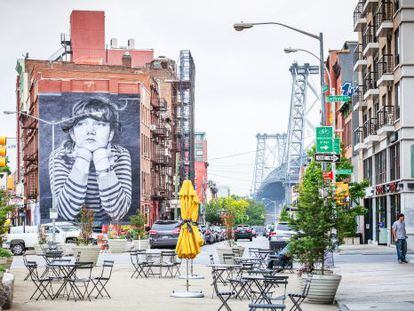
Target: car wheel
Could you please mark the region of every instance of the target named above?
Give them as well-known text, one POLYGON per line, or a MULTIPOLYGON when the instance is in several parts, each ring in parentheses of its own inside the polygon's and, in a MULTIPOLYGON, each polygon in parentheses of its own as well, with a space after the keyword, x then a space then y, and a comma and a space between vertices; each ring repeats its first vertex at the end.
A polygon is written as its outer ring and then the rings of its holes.
POLYGON ((17 255, 22 255, 24 253, 25 249, 25 247, 23 243, 16 243, 11 246, 11 251, 14 255, 19 256, 17 255))
POLYGON ((252 241, 252 237, 251 236, 249 240, 250 240, 251 243, 252 241))

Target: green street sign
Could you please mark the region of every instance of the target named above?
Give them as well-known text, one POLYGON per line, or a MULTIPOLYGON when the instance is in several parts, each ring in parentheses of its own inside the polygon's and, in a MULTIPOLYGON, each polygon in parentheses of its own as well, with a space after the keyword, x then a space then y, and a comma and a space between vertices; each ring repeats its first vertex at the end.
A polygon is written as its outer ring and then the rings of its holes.
POLYGON ((334 144, 333 135, 334 131, 332 126, 322 126, 316 128, 316 152, 319 153, 330 153, 334 152, 334 144))
POLYGON ((340 139, 339 137, 335 137, 333 145, 334 153, 336 154, 340 154, 340 139))
POLYGON ((333 146, 333 142, 332 138, 328 139, 317 139, 316 142, 316 152, 319 153, 333 153, 334 149, 333 146))
POLYGON ((351 97, 350 96, 342 95, 330 95, 326 96, 326 101, 327 103, 334 102, 346 102, 351 101, 351 97))
POLYGON ((333 127, 331 126, 319 126, 321 127, 316 127, 316 139, 325 139, 329 138, 332 139, 333 137, 333 127))
POLYGON ((324 85, 322 91, 323 93, 324 91, 324 93, 328 91, 328 86, 326 85, 324 85))
POLYGON ((351 170, 353 169, 337 169, 336 171, 336 175, 351 175, 353 171, 351 170))

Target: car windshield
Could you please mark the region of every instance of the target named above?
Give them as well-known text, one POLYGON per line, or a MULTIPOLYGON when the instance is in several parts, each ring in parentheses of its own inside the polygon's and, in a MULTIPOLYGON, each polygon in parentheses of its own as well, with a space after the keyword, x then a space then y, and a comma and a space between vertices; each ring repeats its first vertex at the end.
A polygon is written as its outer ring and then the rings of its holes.
POLYGON ((152 227, 153 230, 166 231, 171 231, 177 228, 178 223, 177 222, 173 222, 171 223, 155 223, 152 227))
POLYGON ((279 224, 278 223, 277 228, 276 230, 287 231, 291 231, 291 228, 286 224, 279 224))
POLYGON ((59 228, 63 231, 67 232, 74 231, 79 231, 80 229, 78 227, 74 226, 60 226, 59 228))

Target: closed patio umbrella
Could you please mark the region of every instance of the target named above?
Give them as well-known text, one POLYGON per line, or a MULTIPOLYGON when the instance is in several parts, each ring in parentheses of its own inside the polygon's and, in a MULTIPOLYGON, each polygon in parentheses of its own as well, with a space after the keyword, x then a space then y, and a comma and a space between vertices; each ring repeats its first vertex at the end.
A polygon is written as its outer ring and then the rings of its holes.
POLYGON ((179 192, 181 213, 182 221, 180 225, 180 233, 175 251, 180 259, 185 259, 187 265, 186 288, 186 292, 172 292, 171 296, 179 298, 200 298, 204 296, 202 292, 198 291, 189 292, 189 281, 188 260, 193 259, 200 253, 203 241, 197 225, 198 216, 199 200, 192 184, 190 180, 185 180, 179 192))

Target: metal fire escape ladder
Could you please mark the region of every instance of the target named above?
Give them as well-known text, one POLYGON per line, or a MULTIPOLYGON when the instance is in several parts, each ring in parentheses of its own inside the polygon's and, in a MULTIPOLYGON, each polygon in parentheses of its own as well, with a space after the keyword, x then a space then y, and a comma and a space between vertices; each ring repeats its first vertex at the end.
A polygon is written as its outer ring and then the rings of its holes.
POLYGON ((308 78, 309 74, 318 73, 318 67, 305 64, 300 66, 296 63, 293 63, 290 69, 292 76, 292 88, 289 119, 288 132, 285 156, 286 164, 286 176, 285 180, 286 196, 286 201, 289 206, 291 202, 290 194, 292 186, 298 183, 300 171, 305 157, 304 135, 306 123, 306 104, 308 84, 308 78))

